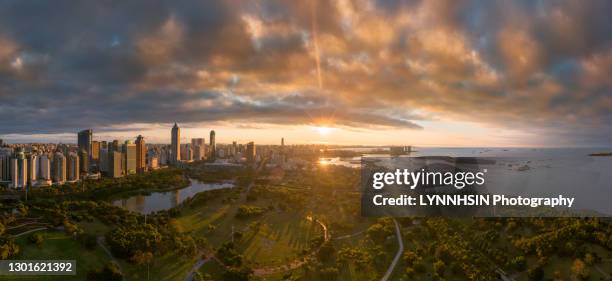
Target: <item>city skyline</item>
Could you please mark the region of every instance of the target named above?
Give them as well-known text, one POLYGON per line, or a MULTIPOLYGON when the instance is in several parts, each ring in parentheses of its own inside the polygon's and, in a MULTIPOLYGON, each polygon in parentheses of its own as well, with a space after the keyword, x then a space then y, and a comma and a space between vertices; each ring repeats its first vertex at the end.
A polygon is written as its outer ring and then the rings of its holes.
POLYGON ((466 2, 442 1, 286 1, 219 1, 167 3, 136 10, 127 3, 7 2, 0 4, 0 67, 0 138, 10 143, 33 142, 73 142, 73 132, 91 128, 103 139, 131 139, 142 134, 150 143, 171 143, 166 129, 175 122, 180 123, 185 143, 191 138, 206 137, 211 129, 218 133, 218 143, 247 142, 276 145, 283 136, 292 144, 384 145, 512 147, 519 146, 609 146, 612 142, 612 86, 609 74, 612 69, 612 3, 607 1, 466 2))

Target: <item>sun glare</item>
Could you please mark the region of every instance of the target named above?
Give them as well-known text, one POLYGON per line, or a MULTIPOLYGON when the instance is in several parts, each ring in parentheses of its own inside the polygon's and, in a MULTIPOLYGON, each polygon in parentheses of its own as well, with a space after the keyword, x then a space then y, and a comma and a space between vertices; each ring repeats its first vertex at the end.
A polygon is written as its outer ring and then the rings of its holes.
POLYGON ((325 136, 330 134, 331 132, 335 130, 335 128, 320 126, 319 127, 315 127, 316 130, 321 136, 325 136))

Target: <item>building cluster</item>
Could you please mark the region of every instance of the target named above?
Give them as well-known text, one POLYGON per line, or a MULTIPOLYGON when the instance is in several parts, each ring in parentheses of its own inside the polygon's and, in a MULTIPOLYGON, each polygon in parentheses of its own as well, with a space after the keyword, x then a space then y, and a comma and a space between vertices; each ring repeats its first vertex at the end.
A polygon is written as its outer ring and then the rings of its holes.
POLYGON ((175 123, 171 130, 171 144, 169 148, 161 153, 170 156, 164 159, 169 159, 169 161, 165 161, 166 164, 172 164, 182 162, 188 162, 204 160, 211 162, 218 160, 228 160, 234 163, 246 162, 253 163, 257 160, 255 144, 251 141, 245 145, 239 144, 234 140, 232 144, 222 145, 216 144, 216 132, 211 129, 207 145, 204 138, 192 138, 191 143, 181 144, 181 128, 175 123))
POLYGON ((121 143, 117 140, 109 141, 93 141, 93 130, 89 129, 78 132, 77 137, 77 145, 67 144, 53 144, 3 145, 0 149, 0 182, 8 183, 9 188, 24 188, 28 186, 38 186, 59 185, 71 182, 76 182, 82 179, 96 179, 102 176, 113 177, 120 177, 131 174, 142 173, 148 170, 157 168, 156 159, 147 158, 147 149, 144 137, 138 136, 135 141, 129 140, 121 143))
POLYGON ((181 144, 181 128, 175 123, 171 130, 171 145, 161 144, 147 144, 143 136, 139 135, 133 140, 128 140, 121 142, 119 140, 103 141, 94 140, 92 129, 81 130, 77 135, 77 144, 17 144, 7 145, 0 140, 0 183, 18 189, 30 186, 41 186, 58 185, 71 182, 76 182, 82 179, 94 179, 102 177, 116 178, 160 168, 165 166, 205 160, 214 164, 243 164, 252 165, 259 162, 265 157, 269 158, 268 164, 279 165, 284 164, 287 156, 283 138, 279 150, 277 145, 262 146, 256 147, 254 141, 239 145, 235 140, 230 144, 217 144, 215 130, 210 131, 208 145, 203 138, 192 138, 190 143, 181 144))

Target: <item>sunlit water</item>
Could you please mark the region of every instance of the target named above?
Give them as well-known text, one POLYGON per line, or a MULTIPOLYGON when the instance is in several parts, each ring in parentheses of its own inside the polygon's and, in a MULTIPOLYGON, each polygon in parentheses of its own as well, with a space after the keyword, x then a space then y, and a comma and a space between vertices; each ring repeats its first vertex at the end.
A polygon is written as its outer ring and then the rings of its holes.
POLYGON ((115 206, 121 207, 131 211, 147 214, 175 207, 180 204, 185 200, 192 197, 201 192, 226 188, 233 188, 235 184, 231 182, 217 183, 204 183, 191 179, 189 186, 184 188, 166 192, 154 192, 148 195, 137 195, 125 198, 115 200, 111 203, 115 206))
MULTIPOLYGON (((433 156, 468 157, 474 157, 495 160, 495 164, 481 165, 480 169, 487 169, 486 186, 489 193, 496 194, 516 195, 536 197, 540 196, 544 197, 562 195, 566 197, 575 197, 575 208, 593 210, 612 217, 612 204, 609 203, 612 198, 612 157, 600 157, 588 156, 592 153, 612 152, 612 148, 414 148, 419 151, 397 158, 389 158, 390 163, 400 161, 402 157, 433 156)), ((348 167, 359 168, 361 157, 355 157, 343 158, 319 158, 319 165, 339 165, 348 167)), ((368 154, 366 149, 360 148, 359 152, 365 152, 364 157, 389 157, 389 155, 380 155, 368 154)), ((397 168, 402 166, 394 164, 397 168)))

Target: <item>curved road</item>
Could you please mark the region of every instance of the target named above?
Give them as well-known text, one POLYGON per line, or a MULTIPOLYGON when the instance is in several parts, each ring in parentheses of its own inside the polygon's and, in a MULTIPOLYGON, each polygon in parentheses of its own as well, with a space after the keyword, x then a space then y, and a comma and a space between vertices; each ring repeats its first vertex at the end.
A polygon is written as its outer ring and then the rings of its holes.
POLYGON ((400 259, 404 249, 403 241, 400 229, 398 222, 394 219, 393 218, 394 225, 395 223, 396 235, 399 246, 398 250, 393 260, 384 276, 381 279, 381 281, 387 281, 391 276, 393 272, 395 267, 400 259))

